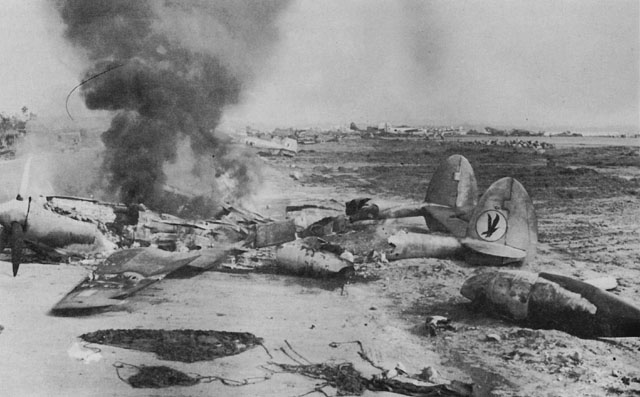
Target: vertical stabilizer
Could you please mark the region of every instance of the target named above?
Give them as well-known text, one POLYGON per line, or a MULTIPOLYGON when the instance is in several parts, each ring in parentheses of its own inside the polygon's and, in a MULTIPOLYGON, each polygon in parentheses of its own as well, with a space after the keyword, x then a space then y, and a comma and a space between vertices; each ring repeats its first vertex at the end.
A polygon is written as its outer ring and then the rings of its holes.
POLYGON ((466 226, 466 222, 477 203, 478 192, 477 183, 473 169, 468 161, 464 156, 456 154, 449 157, 437 168, 429 184, 424 202, 447 207, 447 211, 431 211, 425 215, 425 220, 430 230, 457 234, 456 230, 460 230, 463 235, 466 226))
POLYGON ((484 258, 480 255, 472 261, 478 264, 491 264, 526 263, 532 259, 535 254, 537 240, 537 220, 531 199, 521 183, 510 177, 505 177, 493 183, 481 198, 468 224, 466 238, 461 242, 475 253, 483 254, 490 257, 484 258), (482 263, 486 259, 487 263, 482 263))

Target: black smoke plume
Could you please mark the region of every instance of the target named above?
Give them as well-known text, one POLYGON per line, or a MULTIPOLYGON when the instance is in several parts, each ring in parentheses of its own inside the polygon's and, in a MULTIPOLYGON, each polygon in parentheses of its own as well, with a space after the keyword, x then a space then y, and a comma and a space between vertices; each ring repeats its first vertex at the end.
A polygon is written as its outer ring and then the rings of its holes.
POLYGON ((190 1, 70 0, 59 3, 59 10, 66 27, 65 36, 84 51, 92 65, 85 73, 85 79, 109 69, 115 68, 82 86, 81 91, 88 108, 115 111, 110 128, 101 135, 106 148, 103 167, 111 191, 117 191, 124 203, 142 203, 159 210, 175 212, 184 207, 168 199, 165 189, 167 180, 163 167, 176 160, 178 148, 182 142, 188 141, 195 161, 191 174, 212 185, 208 194, 192 200, 199 208, 200 215, 206 216, 212 205, 225 194, 240 195, 249 191, 254 173, 251 157, 231 150, 226 140, 216 135, 215 131, 225 107, 239 102, 242 87, 256 71, 250 67, 241 67, 251 56, 262 56, 277 34, 273 22, 287 2, 257 2, 254 8, 249 2, 219 1, 190 1), (181 37, 181 26, 188 25, 193 18, 192 29, 200 27, 203 34, 209 33, 206 27, 215 24, 221 45, 212 34, 194 45, 192 37, 181 37), (216 178, 222 175, 234 182, 230 188, 227 182, 225 193, 216 188, 216 178), (246 53, 240 57, 234 56, 242 50, 246 53))

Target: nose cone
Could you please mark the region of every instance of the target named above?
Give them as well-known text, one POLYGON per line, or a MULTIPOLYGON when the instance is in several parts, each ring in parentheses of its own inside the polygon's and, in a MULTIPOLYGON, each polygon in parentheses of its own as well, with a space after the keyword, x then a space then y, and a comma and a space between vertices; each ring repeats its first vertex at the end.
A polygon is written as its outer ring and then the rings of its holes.
POLYGON ((529 295, 538 275, 533 273, 518 271, 487 271, 482 273, 474 275, 465 281, 460 291, 463 296, 479 305, 496 311, 516 320, 521 320, 526 318, 528 314, 529 295))
POLYGON ((531 260, 535 254, 537 239, 537 220, 531 199, 522 185, 515 178, 507 177, 494 182, 480 199, 468 225, 466 237, 461 241, 465 246, 478 253, 489 256, 483 259, 483 255, 473 255, 475 264, 505 264, 517 262, 524 264, 531 260), (496 261, 496 257, 501 259, 496 261))
POLYGON ((477 274, 470 277, 464 282, 461 288, 460 293, 469 300, 476 301, 480 299, 486 299, 487 293, 487 287, 493 279, 496 273, 492 272, 485 272, 483 273, 477 274))

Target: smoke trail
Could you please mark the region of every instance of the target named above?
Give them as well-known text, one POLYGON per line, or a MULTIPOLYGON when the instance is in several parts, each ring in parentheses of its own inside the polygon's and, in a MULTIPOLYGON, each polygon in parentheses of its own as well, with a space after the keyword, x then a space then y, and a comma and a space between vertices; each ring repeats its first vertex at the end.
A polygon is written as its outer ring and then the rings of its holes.
POLYGON ((255 68, 244 66, 249 58, 263 56, 278 33, 272 23, 287 2, 271 2, 254 10, 247 3, 236 4, 231 1, 160 2, 119 0, 70 0, 59 3, 59 10, 66 27, 66 37, 84 50, 93 65, 86 73, 87 78, 116 65, 124 65, 83 85, 81 91, 88 108, 115 111, 110 128, 102 136, 106 149, 103 165, 111 189, 119 192, 121 200, 127 203, 143 203, 159 210, 177 211, 176 205, 168 200, 163 190, 167 182, 163 167, 168 163, 176 161, 177 149, 183 141, 188 141, 195 160, 192 174, 211 187, 208 197, 195 200, 200 203, 217 199, 224 194, 244 194, 252 184, 255 173, 250 159, 231 150, 225 140, 214 134, 225 106, 237 103, 240 99, 241 89, 256 72, 255 68), (234 180, 231 189, 227 183, 225 193, 215 187, 217 178, 223 175, 234 180), (202 166, 213 157, 215 170, 202 166), (194 38, 192 30, 201 35, 194 38))

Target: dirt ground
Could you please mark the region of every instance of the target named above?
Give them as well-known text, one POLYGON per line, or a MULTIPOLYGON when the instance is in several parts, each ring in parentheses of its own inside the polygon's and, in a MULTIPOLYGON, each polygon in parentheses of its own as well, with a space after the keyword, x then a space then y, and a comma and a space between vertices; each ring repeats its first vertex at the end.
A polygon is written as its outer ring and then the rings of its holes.
MULTIPOLYGON (((12 278, 9 262, 0 265, 0 351, 4 354, 0 366, 0 394, 11 396, 212 396, 299 396, 313 390, 318 381, 294 374, 272 373, 269 362, 292 363, 287 344, 311 363, 349 361, 367 375, 381 372, 360 358, 356 344, 329 346, 333 342, 361 341, 369 358, 388 370, 400 365, 412 375, 429 366, 437 373, 434 380, 473 382, 475 396, 567 396, 640 395, 640 338, 585 340, 554 330, 532 330, 477 310, 459 293, 460 285, 477 270, 460 261, 436 259, 413 259, 388 263, 359 263, 358 277, 345 285, 332 280, 293 276, 276 271, 235 273, 211 271, 191 278, 166 279, 125 300, 118 310, 81 317, 52 317, 47 311, 90 271, 78 265, 22 264, 18 278, 12 278), (80 342, 80 334, 107 328, 206 329, 252 333, 264 339, 264 345, 235 356, 189 364, 158 360, 153 354, 80 342), (217 382, 162 389, 134 389, 119 379, 116 364, 165 365, 190 373, 250 381, 249 386, 233 387, 217 382), (424 325, 426 316, 448 316, 454 328, 430 337, 424 325)), ((525 270, 554 272, 583 279, 613 275, 619 282, 613 293, 640 305, 640 158, 637 141, 614 146, 565 145, 542 153, 524 149, 478 145, 467 141, 383 140, 353 139, 340 142, 302 146, 297 158, 265 157, 264 181, 256 210, 284 217, 284 205, 332 199, 342 202, 355 197, 372 197, 398 204, 422 201, 431 175, 441 160, 456 152, 467 157, 474 168, 481 192, 501 176, 512 176, 521 181, 533 199, 539 222, 540 242, 536 259, 525 270)), ((400 221, 384 224, 385 233, 356 232, 330 238, 362 257, 385 245, 385 235, 403 226, 400 221)), ((330 387, 323 389, 329 395, 336 395, 330 387)), ((367 392, 370 396, 392 394, 367 392)))

